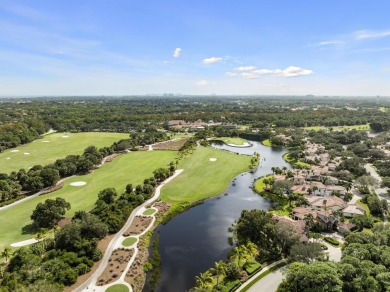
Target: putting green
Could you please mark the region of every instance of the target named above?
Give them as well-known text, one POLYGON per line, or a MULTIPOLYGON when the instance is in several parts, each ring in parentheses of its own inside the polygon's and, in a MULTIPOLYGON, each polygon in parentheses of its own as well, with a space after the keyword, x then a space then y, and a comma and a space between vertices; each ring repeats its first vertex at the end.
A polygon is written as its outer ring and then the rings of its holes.
POLYGON ((151 215, 155 213, 157 211, 154 209, 148 209, 144 211, 143 214, 143 215, 147 215, 145 216, 150 215, 151 215))
POLYGON ((128 247, 133 245, 137 240, 137 238, 133 237, 128 237, 130 238, 126 238, 122 243, 123 246, 128 247))
POLYGON ((9 173, 12 171, 17 171, 22 168, 27 169, 35 165, 46 165, 52 163, 57 159, 64 158, 68 155, 75 154, 82 154, 86 147, 93 145, 99 148, 112 145, 115 142, 129 137, 130 134, 116 133, 91 132, 93 133, 55 133, 43 136, 43 137, 32 142, 12 149, 9 149, 0 154, 0 173, 9 173))
POLYGON ((28 227, 31 222, 30 217, 37 204, 51 198, 62 197, 71 204, 71 208, 65 215, 67 218, 73 216, 76 211, 83 210, 87 211, 92 209, 97 199, 97 195, 103 188, 115 187, 119 194, 123 192, 127 184, 131 183, 135 186, 143 183, 144 179, 152 176, 154 170, 160 167, 168 167, 169 163, 175 159, 177 152, 171 151, 139 151, 125 154, 119 156, 109 163, 107 163, 90 175, 80 176, 75 176, 65 181, 65 185, 62 189, 46 195, 36 197, 30 200, 14 206, 8 209, 0 210, 0 250, 12 243, 32 238, 34 235, 28 227), (85 185, 76 187, 69 184, 81 181, 87 182, 85 185))
POLYGON ((209 147, 198 147, 195 151, 184 159, 180 161, 178 168, 185 169, 180 175, 162 188, 161 195, 161 199, 167 203, 176 204, 182 202, 193 202, 220 194, 224 191, 233 177, 245 171, 249 170, 251 156, 236 155, 225 151, 219 150, 209 147), (216 158, 214 162, 210 162, 210 158, 216 158))
POLYGON ((218 140, 222 141, 227 144, 241 145, 245 145, 243 144, 248 143, 248 141, 244 139, 236 137, 237 138, 231 137, 220 137, 215 139, 218 140))
POLYGON ((117 284, 112 286, 111 286, 104 291, 107 292, 128 292, 129 290, 129 289, 126 285, 122 284, 117 284))

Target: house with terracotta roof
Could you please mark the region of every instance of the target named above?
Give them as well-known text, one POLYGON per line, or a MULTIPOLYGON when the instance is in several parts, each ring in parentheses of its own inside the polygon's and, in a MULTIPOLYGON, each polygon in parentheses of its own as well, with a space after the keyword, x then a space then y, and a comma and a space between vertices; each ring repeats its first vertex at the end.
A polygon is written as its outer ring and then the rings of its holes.
POLYGON ((348 218, 352 218, 358 215, 365 215, 366 213, 364 209, 360 206, 356 204, 351 204, 344 208, 342 212, 342 213, 344 217, 348 218))
POLYGON ((347 203, 343 200, 340 198, 336 196, 329 196, 325 198, 321 196, 305 196, 311 207, 317 210, 321 210, 323 209, 335 211, 341 210, 347 207, 347 203))

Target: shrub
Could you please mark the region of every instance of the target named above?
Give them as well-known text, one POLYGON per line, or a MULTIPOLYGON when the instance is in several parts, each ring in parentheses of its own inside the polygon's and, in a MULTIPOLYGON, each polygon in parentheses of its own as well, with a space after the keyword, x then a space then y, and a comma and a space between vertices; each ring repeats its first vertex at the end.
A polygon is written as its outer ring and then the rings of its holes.
POLYGON ((339 241, 333 238, 329 237, 324 237, 324 240, 329 243, 333 245, 339 246, 338 245, 340 244, 339 241))

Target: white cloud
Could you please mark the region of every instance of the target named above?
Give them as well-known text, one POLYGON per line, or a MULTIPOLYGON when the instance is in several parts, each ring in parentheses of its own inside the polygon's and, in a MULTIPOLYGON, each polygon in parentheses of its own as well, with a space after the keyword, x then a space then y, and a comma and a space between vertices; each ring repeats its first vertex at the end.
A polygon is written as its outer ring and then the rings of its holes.
MULTIPOLYGON (((270 75, 282 77, 294 77, 308 75, 315 73, 311 70, 305 69, 299 67, 293 66, 289 66, 283 70, 279 69, 273 69, 275 70, 267 69, 259 69, 253 70, 246 72, 241 73, 241 76, 247 79, 253 79, 258 78, 262 75, 270 75)), ((229 75, 224 74, 227 76, 229 75)))
POLYGON ((390 36, 390 30, 382 31, 363 30, 358 31, 354 32, 354 38, 357 40, 362 40, 378 38, 382 38, 390 36))
POLYGON ((198 86, 205 86, 209 84, 210 83, 206 80, 201 80, 196 83, 198 86))
MULTIPOLYGON (((305 69, 299 67, 291 66, 290 66, 285 69, 279 72, 275 72, 275 74, 284 77, 292 77, 308 75, 315 73, 311 70, 305 69)), ((275 71, 277 71, 276 69, 275 71)))
POLYGON ((244 72, 241 74, 244 78, 249 79, 253 79, 261 77, 253 73, 244 72))
POLYGON ((330 40, 328 41, 324 41, 313 44, 311 44, 304 47, 327 47, 341 45, 345 44, 345 41, 341 40, 330 40))
POLYGON ((176 58, 177 58, 181 55, 182 49, 180 48, 176 48, 173 53, 173 57, 176 58))
POLYGON ((219 62, 223 60, 223 58, 217 57, 209 57, 211 58, 207 58, 203 60, 203 63, 206 64, 211 64, 219 62))
POLYGON ((234 69, 237 71, 243 72, 246 71, 251 71, 256 69, 256 67, 254 66, 241 66, 234 69))
POLYGON ((231 72, 226 72, 225 75, 227 77, 233 77, 239 75, 237 73, 231 72))

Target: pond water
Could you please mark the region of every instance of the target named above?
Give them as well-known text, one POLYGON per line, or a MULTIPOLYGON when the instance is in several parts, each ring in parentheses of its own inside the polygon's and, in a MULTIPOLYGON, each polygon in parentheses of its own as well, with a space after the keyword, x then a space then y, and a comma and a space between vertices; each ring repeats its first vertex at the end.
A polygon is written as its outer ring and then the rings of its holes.
MULTIPOLYGON (((160 225, 156 229, 159 235, 159 247, 161 255, 161 281, 154 291, 163 292, 178 292, 187 291, 195 285, 195 276, 213 266, 215 262, 226 259, 231 247, 228 242, 229 235, 228 229, 240 215, 243 209, 258 209, 267 210, 272 206, 271 202, 255 193, 250 187, 256 178, 272 173, 271 167, 291 167, 281 158, 286 151, 265 146, 258 142, 251 141, 252 146, 247 148, 236 148, 221 144, 213 143, 213 147, 238 153, 252 155, 255 151, 261 154, 261 163, 254 173, 246 173, 236 176, 232 181, 225 192, 217 197, 212 198, 182 214, 178 215, 166 225, 160 225)), ((146 285, 143 291, 150 291, 150 287, 146 285)))

